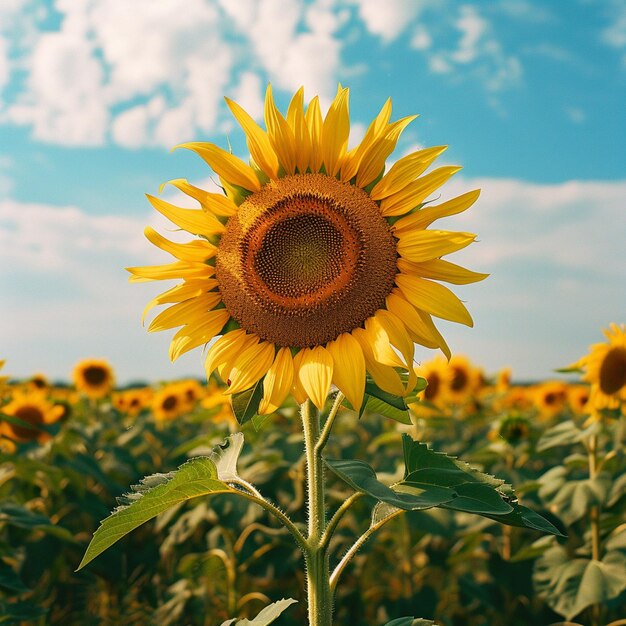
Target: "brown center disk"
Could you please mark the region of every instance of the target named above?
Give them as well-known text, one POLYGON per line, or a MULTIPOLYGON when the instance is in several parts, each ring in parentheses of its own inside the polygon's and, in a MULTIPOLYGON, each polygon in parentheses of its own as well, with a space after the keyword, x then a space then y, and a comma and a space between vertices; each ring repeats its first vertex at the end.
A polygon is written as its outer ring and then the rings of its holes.
POLYGON ((605 357, 601 365, 599 375, 599 380, 600 388, 605 394, 609 395, 617 393, 620 389, 626 385, 626 349, 619 347, 615 347, 610 350, 605 357))
POLYGON ((224 304, 231 315, 244 329, 280 346, 304 347, 324 344, 358 327, 378 309, 384 307, 386 297, 392 289, 396 272, 396 244, 388 225, 375 202, 361 189, 322 174, 307 174, 286 177, 269 183, 241 204, 238 214, 230 218, 220 242, 216 260, 216 274, 224 304))

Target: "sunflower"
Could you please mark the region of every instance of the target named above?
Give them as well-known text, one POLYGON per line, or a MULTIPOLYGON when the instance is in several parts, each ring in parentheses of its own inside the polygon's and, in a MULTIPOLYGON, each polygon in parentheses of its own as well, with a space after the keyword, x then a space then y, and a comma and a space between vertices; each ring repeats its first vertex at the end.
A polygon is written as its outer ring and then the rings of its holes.
POLYGON ((604 333, 609 342, 595 344, 590 347, 590 352, 573 365, 584 370, 583 380, 591 384, 591 395, 589 403, 595 410, 612 409, 618 409, 622 403, 626 402, 626 325, 613 323, 604 333))
MULTIPOLYGON (((2 398, 5 390, 6 384, 9 378, 8 376, 0 376, 0 399, 2 398)), ((6 361, 4 360, 0 360, 0 370, 2 369, 6 361)))
POLYGON ((181 389, 178 383, 170 383, 155 392, 151 402, 151 406, 155 420, 158 422, 164 422, 172 420, 176 418, 184 412, 187 406, 187 400, 181 392, 181 389))
POLYGON ((76 389, 93 399, 99 399, 108 395, 114 386, 114 374, 112 368, 106 360, 98 359, 86 359, 79 362, 73 369, 72 376, 76 389))
POLYGON ((145 408, 149 406, 153 393, 150 387, 141 387, 123 390, 117 393, 113 396, 113 404, 118 411, 132 417, 136 416, 145 408))
POLYGON ((63 417, 65 410, 61 405, 54 404, 48 401, 42 392, 38 391, 25 392, 21 391, 16 393, 8 404, 2 407, 2 413, 17 418, 25 424, 18 424, 5 420, 0 422, 0 435, 15 442, 24 442, 36 440, 42 442, 50 439, 50 435, 39 427, 55 423, 63 417))
POLYGON ((482 382, 482 374, 481 370, 473 365, 468 358, 460 355, 455 355, 449 360, 448 367, 450 371, 448 385, 448 396, 451 403, 459 405, 463 404, 473 398, 474 393, 478 390, 482 382))
POLYGON ((147 196, 154 208, 182 229, 198 237, 185 244, 171 242, 148 227, 144 233, 153 244, 176 257, 169 265, 129 268, 132 281, 175 279, 184 281, 153 299, 148 306, 171 304, 153 319, 149 332, 180 327, 170 344, 171 360, 189 350, 210 342, 205 364, 208 377, 216 369, 228 386, 227 394, 239 393, 262 381, 261 414, 273 412, 291 392, 299 403, 308 398, 321 409, 333 383, 357 409, 362 403, 367 373, 381 389, 396 395, 406 395, 416 383, 413 367, 414 343, 442 350, 448 357, 451 352, 433 322, 432 316, 472 326, 471 316, 457 296, 438 281, 464 285, 486 278, 440 258, 473 243, 475 234, 428 229, 436 219, 463 212, 479 198, 476 190, 434 206, 426 200, 460 168, 446 165, 424 173, 446 146, 430 147, 402 157, 385 173, 385 161, 393 151, 400 135, 415 115, 391 122, 391 100, 385 103, 358 145, 349 151, 349 89, 340 87, 325 117, 315 96, 305 108, 302 88, 293 96, 285 117, 276 107, 270 86, 265 95, 265 131, 235 102, 225 99, 246 136, 251 158, 249 165, 212 143, 191 142, 180 145, 198 154, 218 176, 225 195, 208 192, 178 178, 169 183, 200 203, 201 209, 184 209, 152 196, 147 196))
POLYGON ((547 381, 537 385, 534 389, 534 403, 539 412, 539 417, 546 420, 551 419, 565 410, 567 399, 567 388, 566 384, 560 381, 547 381))
MULTIPOLYGON (((446 360, 441 357, 437 357, 416 367, 416 374, 427 381, 427 387, 417 395, 422 400, 441 409, 445 406, 450 379, 450 371, 446 360)), ((424 406, 418 403, 410 404, 410 408, 417 413, 421 413, 424 406)))
POLYGON ((569 384, 567 388, 567 400, 570 408, 575 415, 589 414, 590 387, 587 385, 573 385, 569 384))

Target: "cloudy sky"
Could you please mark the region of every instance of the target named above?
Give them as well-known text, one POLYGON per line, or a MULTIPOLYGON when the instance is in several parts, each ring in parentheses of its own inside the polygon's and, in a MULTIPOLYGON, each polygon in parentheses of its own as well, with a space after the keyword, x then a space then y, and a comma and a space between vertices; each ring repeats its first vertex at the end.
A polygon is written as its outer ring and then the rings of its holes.
MULTIPOLYGON (((266 84, 271 82, 281 107, 302 84, 308 99, 318 93, 327 105, 340 83, 351 88, 352 137, 355 142, 388 96, 392 96, 395 118, 420 113, 399 144, 397 157, 423 145, 450 145, 440 163, 464 166, 442 193, 445 198, 480 186, 481 200, 466 214, 443 221, 441 227, 478 233, 480 241, 450 259, 492 276, 482 283, 455 289, 475 317, 475 329, 441 323, 453 351, 467 354, 491 372, 510 365, 517 379, 545 377, 584 353, 610 322, 626 322, 626 3, 622 0, 500 0, 485 2, 441 0, 167 0, 1 0, 0 5, 0 357, 8 360, 3 372, 21 378, 39 371, 55 379, 68 379, 72 366, 83 357, 105 357, 115 366, 120 382, 203 374, 199 349, 172 365, 167 358, 168 333, 147 334, 139 321, 144 304, 161 289, 158 285, 128 285, 124 266, 167 262, 143 237, 143 225, 158 223, 143 193, 156 193, 161 182, 179 177, 211 185, 204 163, 186 151, 169 152, 171 147, 186 140, 209 140, 245 156, 245 144, 222 99, 229 95, 259 118, 266 84)), ((433 354, 424 349, 415 354, 422 361, 433 354)))

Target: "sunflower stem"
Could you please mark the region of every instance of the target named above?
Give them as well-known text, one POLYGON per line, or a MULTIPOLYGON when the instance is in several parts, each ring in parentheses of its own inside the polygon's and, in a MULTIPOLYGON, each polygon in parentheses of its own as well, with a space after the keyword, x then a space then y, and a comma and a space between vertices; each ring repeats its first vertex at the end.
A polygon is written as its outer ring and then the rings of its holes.
MULTIPOLYGON (((303 427, 307 476, 308 532, 304 553, 306 568, 307 593, 309 626, 332 626, 332 596, 330 590, 330 570, 327 546, 322 543, 322 537, 326 526, 325 511, 325 490, 323 468, 320 441, 320 421, 319 412, 311 407, 310 401, 306 400, 301 407, 301 415, 303 427)), ((330 419, 330 414, 326 424, 327 426, 330 419)))
MULTIPOLYGON (((598 504, 591 506, 590 514, 592 560, 600 561, 600 510, 598 504)), ((589 477, 591 481, 595 480, 598 473, 597 466, 597 435, 591 435, 588 441, 587 449, 588 453, 589 477)), ((600 626, 601 620, 601 606, 595 603, 591 608, 592 626, 600 626)))

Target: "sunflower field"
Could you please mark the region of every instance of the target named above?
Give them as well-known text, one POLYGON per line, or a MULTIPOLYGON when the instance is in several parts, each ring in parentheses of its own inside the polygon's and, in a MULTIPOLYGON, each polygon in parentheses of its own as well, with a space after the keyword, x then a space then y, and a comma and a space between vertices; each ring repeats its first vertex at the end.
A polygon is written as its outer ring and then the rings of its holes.
MULTIPOLYGON (((246 408, 230 400, 217 378, 115 388, 113 368, 104 360, 88 359, 75 366, 72 385, 51 384, 42 374, 22 381, 10 379, 10 363, 3 368, 0 433, 0 624, 200 624, 214 626, 233 616, 252 619, 270 603, 293 597, 278 621, 288 626, 306 622, 302 558, 292 538, 259 505, 223 494, 194 498, 177 504, 135 529, 77 573, 85 549, 101 520, 133 496, 123 494, 150 474, 153 481, 192 459, 204 458, 240 429, 247 439, 237 463, 239 472, 299 525, 305 523, 305 461, 297 404, 288 401, 269 416, 241 420, 246 408)), ((328 446, 328 456, 368 460, 384 484, 398 480, 401 469, 394 453, 408 436, 440 452, 441 459, 462 458, 476 468, 513 486, 519 502, 538 512, 534 528, 498 524, 485 516, 438 507, 422 508, 393 518, 362 546, 345 570, 335 598, 335 623, 361 625, 381 624, 396 616, 420 614, 444 626, 525 626, 529 624, 624 624, 626 600, 626 485, 623 329, 613 326, 608 343, 598 345, 574 367, 582 368, 584 380, 564 382, 563 377, 531 384, 512 384, 510 370, 489 374, 463 356, 422 363, 417 371, 429 384, 405 410, 371 397, 360 417, 343 401, 328 446), (599 388, 590 377, 599 375, 604 388, 599 388)), ((343 516, 330 545, 331 565, 336 564, 358 535, 371 524, 373 499, 365 494, 343 516)), ((328 471, 330 509, 334 511, 355 496, 353 487, 328 471)))

